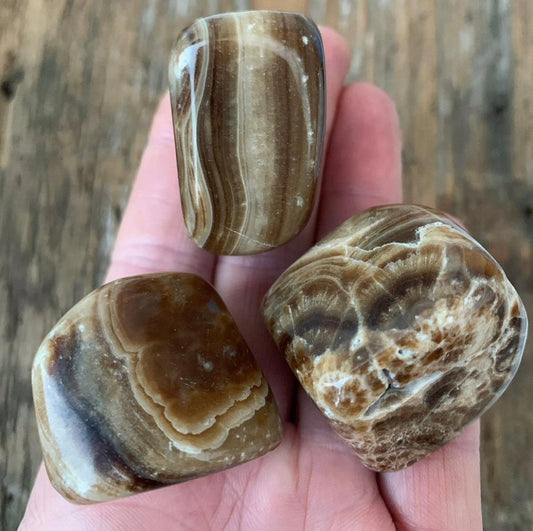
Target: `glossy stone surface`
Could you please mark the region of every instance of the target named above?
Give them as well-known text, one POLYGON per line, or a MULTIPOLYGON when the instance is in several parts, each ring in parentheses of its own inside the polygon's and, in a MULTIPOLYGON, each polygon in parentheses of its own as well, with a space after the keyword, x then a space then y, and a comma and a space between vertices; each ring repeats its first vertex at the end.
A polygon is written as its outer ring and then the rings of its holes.
POLYGON ((182 207, 187 230, 198 245, 216 254, 251 254, 266 251, 286 243, 300 232, 307 222, 311 213, 322 154, 325 105, 323 50, 320 33, 314 23, 301 14, 270 11, 252 11, 219 15, 197 20, 180 35, 170 57, 169 76, 182 207))
POLYGON ((267 326, 303 386, 340 435, 349 443, 366 466, 377 471, 389 471, 404 468, 439 448, 490 407, 510 383, 520 362, 526 337, 527 320, 523 304, 502 270, 490 255, 458 225, 444 214, 428 208, 409 205, 398 205, 371 209, 345 222, 290 267, 272 287, 265 297, 263 310, 267 326))
POLYGON ((34 361, 32 379, 35 408, 46 467, 52 484, 65 498, 78 503, 100 502, 194 478, 250 460, 274 448, 281 441, 281 425, 276 405, 266 381, 222 300, 210 285, 197 276, 178 273, 164 273, 116 280, 90 293, 63 317, 41 344, 34 361))

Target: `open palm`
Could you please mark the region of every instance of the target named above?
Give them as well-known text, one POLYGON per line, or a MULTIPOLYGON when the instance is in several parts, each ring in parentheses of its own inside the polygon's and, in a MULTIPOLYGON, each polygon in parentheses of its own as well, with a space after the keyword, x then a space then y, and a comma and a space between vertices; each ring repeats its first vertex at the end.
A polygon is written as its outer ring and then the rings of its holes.
POLYGON ((210 280, 222 296, 263 369, 275 395, 284 421, 284 438, 280 447, 266 456, 222 473, 117 501, 91 506, 77 506, 66 502, 51 486, 42 466, 39 473, 20 529, 57 530, 105 529, 130 530, 144 529, 313 530, 384 530, 391 529, 444 530, 481 529, 479 470, 479 433, 477 422, 444 448, 406 470, 387 474, 376 474, 363 467, 349 448, 338 438, 296 382, 266 330, 260 312, 261 298, 280 273, 319 239, 345 219, 372 205, 401 201, 401 143, 396 111, 390 99, 376 87, 360 83, 342 87, 350 56, 342 39, 330 29, 322 28, 327 69, 327 98, 326 157, 321 195, 311 220, 302 235, 280 249, 250 257, 215 257, 195 245, 186 235, 181 214, 169 100, 166 96, 157 113, 125 216, 120 228, 107 280, 156 271, 190 271, 210 280))

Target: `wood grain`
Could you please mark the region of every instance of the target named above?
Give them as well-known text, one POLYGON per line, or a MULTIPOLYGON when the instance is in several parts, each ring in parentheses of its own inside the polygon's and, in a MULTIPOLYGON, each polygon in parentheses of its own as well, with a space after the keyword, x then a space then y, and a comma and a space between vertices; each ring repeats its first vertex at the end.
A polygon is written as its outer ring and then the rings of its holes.
MULTIPOLYGON (((341 31, 353 49, 350 79, 370 81, 385 89, 398 104, 404 141, 405 199, 436 206, 457 216, 503 265, 533 316, 533 64, 532 3, 528 0, 381 2, 366 0, 214 0, 209 2, 148 0, 104 2, 73 0, 5 0, 0 3, 0 309, 0 331, 3 341, 0 365, 0 529, 15 529, 22 514, 40 458, 29 383, 31 360, 42 338, 63 312, 102 281, 115 234, 141 154, 154 108, 166 85, 167 55, 179 30, 199 16, 230 10, 267 7, 299 10, 341 31)), ((483 490, 486 530, 521 530, 533 527, 533 462, 528 459, 533 438, 533 416, 527 400, 533 368, 531 344, 515 382, 483 421, 483 490)))

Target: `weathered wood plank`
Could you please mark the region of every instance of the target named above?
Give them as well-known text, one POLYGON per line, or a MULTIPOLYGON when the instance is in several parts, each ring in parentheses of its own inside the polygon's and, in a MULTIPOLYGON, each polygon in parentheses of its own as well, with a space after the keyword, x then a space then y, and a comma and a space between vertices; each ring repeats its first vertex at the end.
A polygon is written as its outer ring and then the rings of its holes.
MULTIPOLYGON (((533 3, 528 0, 515 0, 512 15, 513 79, 513 105, 512 109, 513 115, 513 153, 514 173, 516 178, 522 181, 526 181, 530 186, 533 182, 533 93, 532 89, 533 55, 533 31, 531 30, 533 18, 533 3)), ((530 208, 533 201, 531 195, 528 199, 530 208)), ((531 210, 528 215, 531 217, 531 210)))
MULTIPOLYGON (((500 43, 494 51, 492 69, 486 83, 484 102, 487 109, 487 125, 492 153, 487 159, 485 181, 479 184, 482 193, 477 224, 484 237, 487 247, 504 265, 510 277, 523 295, 530 319, 533 315, 533 145, 533 84, 531 74, 533 67, 533 36, 531 29, 533 6, 528 0, 519 0, 509 5, 503 2, 490 20, 491 40, 500 43), (507 69, 502 56, 509 55, 509 64, 507 69)), ((518 375, 504 397, 484 418, 482 425, 482 477, 484 518, 487 530, 520 530, 533 528, 533 462, 530 458, 533 435, 533 417, 527 398, 531 396, 531 379, 533 375, 533 345, 530 331, 529 343, 518 375)))
MULTIPOLYGON (((19 523, 40 457, 29 386, 30 361, 41 339, 62 312, 103 279, 114 237, 140 157, 153 110, 166 86, 167 54, 179 30, 195 18, 220 11, 256 8, 276 8, 308 12, 317 22, 333 26, 347 39, 353 51, 349 78, 373 82, 385 89, 398 104, 404 139, 405 199, 438 206, 460 217, 505 267, 533 315, 533 62, 532 3, 528 0, 476 2, 455 0, 379 2, 367 0, 218 0, 207 1, 119 0, 115 2, 84 2, 80 0, 5 0, 0 3, 0 309, 0 331, 4 346, 0 355, 0 529, 12 529, 19 523)), ((533 372, 531 344, 516 381, 482 422, 484 517, 487 530, 533 528, 533 462, 528 458, 533 438, 533 415, 526 401, 533 372)))

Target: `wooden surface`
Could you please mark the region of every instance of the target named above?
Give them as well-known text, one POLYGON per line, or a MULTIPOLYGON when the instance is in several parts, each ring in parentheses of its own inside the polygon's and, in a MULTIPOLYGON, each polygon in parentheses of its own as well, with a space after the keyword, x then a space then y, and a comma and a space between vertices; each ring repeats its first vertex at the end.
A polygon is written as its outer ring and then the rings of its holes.
MULTIPOLYGON (((318 22, 332 26, 345 36, 354 50, 349 80, 370 80, 386 90, 397 101, 404 135, 405 200, 440 206, 463 220, 470 230, 504 266, 533 316, 533 36, 533 4, 530 0, 444 1, 322 1, 318 0, 250 1, 117 0, 112 2, 72 0, 3 0, 0 4, 0 330, 0 529, 14 529, 21 518, 40 458, 29 380, 32 356, 45 333, 72 304, 102 281, 116 230, 127 199, 154 108, 165 87, 168 50, 179 30, 194 18, 218 11, 273 7, 307 12, 318 22)), ((533 528, 533 413, 530 381, 533 376, 532 342, 512 387, 482 421, 484 527, 489 530, 523 530, 533 528)))

